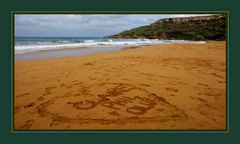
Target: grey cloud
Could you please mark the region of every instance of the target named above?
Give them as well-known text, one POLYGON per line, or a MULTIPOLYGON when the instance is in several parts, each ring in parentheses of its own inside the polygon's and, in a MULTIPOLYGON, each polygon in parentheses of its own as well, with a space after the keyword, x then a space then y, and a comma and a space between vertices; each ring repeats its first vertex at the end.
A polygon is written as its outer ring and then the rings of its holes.
POLYGON ((113 34, 117 33, 124 30, 144 25, 149 24, 159 19, 170 17, 176 17, 197 16, 195 15, 165 15, 160 14, 156 15, 115 15, 108 15, 98 14, 88 15, 80 14, 76 15, 64 14, 23 14, 15 14, 15 36, 30 37, 52 36, 56 37, 57 36, 62 37, 93 36, 101 36, 113 34))

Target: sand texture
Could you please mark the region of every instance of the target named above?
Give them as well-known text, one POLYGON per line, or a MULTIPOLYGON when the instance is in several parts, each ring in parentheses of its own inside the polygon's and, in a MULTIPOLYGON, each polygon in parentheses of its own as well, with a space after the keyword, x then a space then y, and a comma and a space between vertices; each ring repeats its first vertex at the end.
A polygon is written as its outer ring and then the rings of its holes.
POLYGON ((226 129, 226 43, 222 41, 216 42, 210 42, 203 44, 171 44, 147 46, 139 48, 125 50, 121 51, 95 54, 84 56, 69 57, 39 60, 35 60, 23 62, 15 62, 15 68, 14 79, 15 83, 14 106, 14 129, 21 129, 100 129, 168 129, 172 130, 179 129, 183 130, 200 129, 226 129))

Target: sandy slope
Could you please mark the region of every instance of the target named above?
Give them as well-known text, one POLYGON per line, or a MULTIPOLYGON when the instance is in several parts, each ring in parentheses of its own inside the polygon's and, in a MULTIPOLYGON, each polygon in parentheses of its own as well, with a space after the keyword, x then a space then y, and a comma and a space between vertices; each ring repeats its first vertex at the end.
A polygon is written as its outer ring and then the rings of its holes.
POLYGON ((15 88, 14 125, 16 129, 226 129, 226 54, 225 42, 209 42, 206 44, 180 44, 176 45, 172 44, 166 45, 146 46, 142 48, 132 49, 117 52, 103 53, 84 56, 21 62, 15 63, 15 88))

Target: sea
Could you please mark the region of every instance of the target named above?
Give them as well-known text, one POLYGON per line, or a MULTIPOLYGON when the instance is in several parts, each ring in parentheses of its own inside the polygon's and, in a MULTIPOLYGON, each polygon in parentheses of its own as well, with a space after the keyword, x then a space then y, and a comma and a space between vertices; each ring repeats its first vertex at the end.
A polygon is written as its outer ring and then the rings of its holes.
POLYGON ((147 45, 164 44, 173 44, 196 43, 204 43, 203 41, 199 41, 177 40, 170 40, 148 39, 142 39, 144 38, 138 39, 116 38, 91 37, 15 37, 15 47, 14 45, 15 59, 18 60, 26 60, 46 58, 57 57, 68 56, 72 56, 83 55, 101 52, 105 52, 116 51, 136 47, 147 45))

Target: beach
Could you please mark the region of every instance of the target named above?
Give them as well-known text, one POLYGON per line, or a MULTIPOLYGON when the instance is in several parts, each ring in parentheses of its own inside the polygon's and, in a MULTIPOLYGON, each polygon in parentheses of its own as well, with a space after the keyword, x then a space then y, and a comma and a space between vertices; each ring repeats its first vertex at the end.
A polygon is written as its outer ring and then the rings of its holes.
POLYGON ((86 129, 99 130, 107 129, 136 130, 146 130, 150 129, 161 130, 222 130, 226 129, 226 111, 227 107, 226 86, 226 41, 208 41, 207 43, 197 44, 162 44, 143 46, 125 50, 98 53, 81 56, 72 56, 57 58, 52 58, 37 60, 19 61, 14 63, 14 128, 17 130, 25 129, 46 130, 54 130, 58 129, 71 130, 82 130, 86 129))

